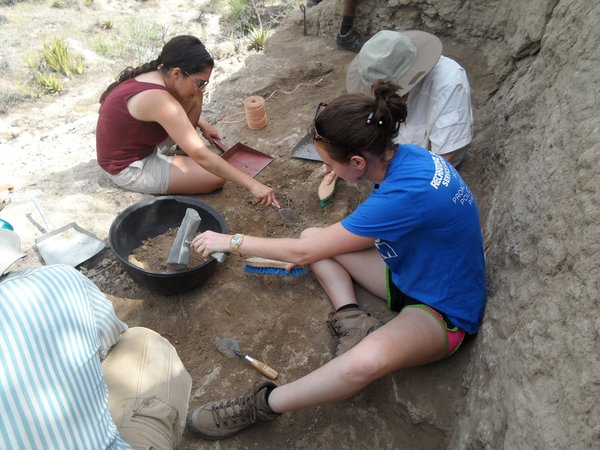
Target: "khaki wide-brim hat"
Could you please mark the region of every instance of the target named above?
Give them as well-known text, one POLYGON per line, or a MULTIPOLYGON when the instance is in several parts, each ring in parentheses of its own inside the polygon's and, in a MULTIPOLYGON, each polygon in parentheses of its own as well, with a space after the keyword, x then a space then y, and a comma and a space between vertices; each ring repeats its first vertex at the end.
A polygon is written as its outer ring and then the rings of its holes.
POLYGON ((416 30, 410 30, 401 32, 385 30, 377 33, 366 42, 348 67, 346 78, 347 91, 351 93, 362 93, 372 97, 371 87, 374 82, 380 80, 394 82, 402 88, 397 92, 401 95, 408 93, 437 63, 442 53, 442 43, 439 38, 429 33, 416 30))
POLYGON ((12 264, 13 264, 18 260, 26 256, 21 250, 21 246, 20 239, 15 232, 7 229, 0 228, 0 276, 4 274, 12 264))

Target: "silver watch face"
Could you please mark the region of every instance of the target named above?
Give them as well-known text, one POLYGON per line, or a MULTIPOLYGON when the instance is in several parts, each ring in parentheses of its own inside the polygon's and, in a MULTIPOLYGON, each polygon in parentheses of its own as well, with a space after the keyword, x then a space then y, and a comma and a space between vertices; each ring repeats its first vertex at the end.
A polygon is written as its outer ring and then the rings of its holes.
POLYGON ((240 244, 241 242, 241 236, 239 235, 234 235, 231 240, 231 243, 235 246, 240 244))

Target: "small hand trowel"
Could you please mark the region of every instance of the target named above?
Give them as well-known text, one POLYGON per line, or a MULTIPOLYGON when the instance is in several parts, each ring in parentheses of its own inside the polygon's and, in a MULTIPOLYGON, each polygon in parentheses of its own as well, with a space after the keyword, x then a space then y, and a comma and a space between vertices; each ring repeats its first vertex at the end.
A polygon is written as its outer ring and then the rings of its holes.
POLYGON ((230 338, 217 336, 213 339, 218 350, 224 355, 229 358, 237 356, 243 359, 264 375, 273 380, 277 378, 278 372, 264 363, 253 358, 248 355, 246 355, 240 351, 239 343, 237 340, 230 338))
POLYGON ((278 211, 281 218, 284 222, 293 223, 302 223, 303 221, 302 217, 295 211, 290 208, 279 208, 278 211))
MULTIPOLYGON (((185 215, 181 223, 167 259, 167 265, 168 269, 173 271, 186 269, 189 261, 189 251, 192 239, 197 232, 201 219, 198 212, 192 208, 187 208, 185 215)), ((215 252, 210 255, 219 262, 223 262, 225 255, 220 252, 215 252)))

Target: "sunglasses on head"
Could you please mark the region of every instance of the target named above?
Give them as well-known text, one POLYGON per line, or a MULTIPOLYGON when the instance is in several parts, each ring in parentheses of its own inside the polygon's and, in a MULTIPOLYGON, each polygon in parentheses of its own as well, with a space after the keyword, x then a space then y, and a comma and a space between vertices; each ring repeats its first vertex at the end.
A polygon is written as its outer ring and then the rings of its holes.
POLYGON ((320 111, 322 108, 327 106, 327 103, 323 102, 320 102, 317 107, 314 116, 312 124, 314 132, 313 140, 319 140, 325 143, 333 143, 328 139, 326 138, 319 134, 319 133, 316 126, 316 121, 320 111))

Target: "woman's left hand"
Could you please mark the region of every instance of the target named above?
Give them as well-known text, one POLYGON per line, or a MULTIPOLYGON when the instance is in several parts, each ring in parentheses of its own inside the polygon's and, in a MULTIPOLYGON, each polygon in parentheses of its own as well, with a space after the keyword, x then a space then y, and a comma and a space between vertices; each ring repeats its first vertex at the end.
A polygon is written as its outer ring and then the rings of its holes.
POLYGON ((250 190, 253 196, 255 201, 259 204, 263 206, 268 206, 273 205, 278 208, 281 206, 277 200, 273 189, 259 182, 254 183, 250 190))
POLYGON ((197 253, 204 257, 208 257, 211 253, 218 252, 230 252, 231 248, 230 243, 231 239, 231 235, 218 233, 213 231, 206 231, 195 236, 191 243, 191 245, 197 253))
POLYGON ((215 127, 206 121, 202 119, 200 119, 198 123, 198 127, 199 127, 204 138, 208 140, 211 144, 212 143, 214 139, 219 139, 219 135, 215 127))

